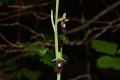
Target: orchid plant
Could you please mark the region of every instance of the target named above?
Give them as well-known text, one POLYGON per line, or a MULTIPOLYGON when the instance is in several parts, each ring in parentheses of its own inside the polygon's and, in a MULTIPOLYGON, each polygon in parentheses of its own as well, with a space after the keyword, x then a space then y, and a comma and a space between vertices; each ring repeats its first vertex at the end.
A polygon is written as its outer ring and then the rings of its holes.
POLYGON ((56 12, 55 12, 55 21, 53 20, 53 10, 51 10, 51 22, 52 22, 53 30, 54 30, 54 37, 55 37, 55 55, 56 55, 56 58, 51 61, 56 61, 56 67, 57 67, 57 70, 56 70, 57 71, 57 80, 60 80, 61 79, 61 74, 60 73, 62 72, 62 65, 63 65, 63 61, 66 61, 63 59, 63 57, 62 57, 62 47, 61 48, 60 51, 58 50, 58 31, 57 28, 58 28, 58 22, 61 22, 61 25, 60 26, 61 26, 61 29, 63 31, 63 33, 66 33, 67 31, 66 31, 66 24, 64 23, 69 20, 68 19, 66 19, 66 13, 63 14, 62 18, 58 18, 58 10, 59 10, 59 0, 56 0, 56 12), (55 22, 55 23, 54 23, 55 22))

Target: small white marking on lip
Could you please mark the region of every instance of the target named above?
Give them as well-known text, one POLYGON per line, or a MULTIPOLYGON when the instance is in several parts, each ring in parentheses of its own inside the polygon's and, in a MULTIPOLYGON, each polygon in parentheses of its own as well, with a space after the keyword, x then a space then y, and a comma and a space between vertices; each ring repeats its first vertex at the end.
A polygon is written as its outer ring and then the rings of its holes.
POLYGON ((58 67, 61 67, 61 64, 59 62, 58 67))
POLYGON ((66 27, 66 23, 65 25, 64 23, 62 27, 66 27))

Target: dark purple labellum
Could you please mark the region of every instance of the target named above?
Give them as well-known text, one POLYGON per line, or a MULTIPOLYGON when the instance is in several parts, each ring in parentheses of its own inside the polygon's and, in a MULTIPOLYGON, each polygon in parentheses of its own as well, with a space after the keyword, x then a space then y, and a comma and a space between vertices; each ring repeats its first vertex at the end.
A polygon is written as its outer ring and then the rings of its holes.
POLYGON ((62 67, 63 63, 61 59, 57 59, 56 63, 57 67, 57 72, 60 73, 62 72, 63 68, 62 67))
POLYGON ((66 30, 66 23, 65 22, 66 18, 63 18, 61 21, 61 29, 63 32, 64 33, 68 32, 66 30))
POLYGON ((66 33, 67 32, 65 27, 61 27, 61 30, 64 32, 62 33, 66 33))
POLYGON ((61 68, 63 67, 57 67, 57 72, 60 73, 61 73, 63 69, 61 68))

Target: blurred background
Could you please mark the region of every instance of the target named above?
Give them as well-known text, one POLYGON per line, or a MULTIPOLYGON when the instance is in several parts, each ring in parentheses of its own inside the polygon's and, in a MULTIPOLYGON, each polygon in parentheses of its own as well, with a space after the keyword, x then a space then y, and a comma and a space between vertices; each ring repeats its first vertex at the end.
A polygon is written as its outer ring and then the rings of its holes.
MULTIPOLYGON (((120 36, 120 0, 60 0, 59 5, 59 17, 60 19, 65 12, 66 14, 66 18, 70 20, 66 22, 66 28, 67 32, 65 35, 61 30, 60 22, 58 24, 59 48, 62 47, 63 49, 63 57, 66 61, 63 66, 63 70, 61 74, 62 76, 62 80, 120 80, 120 36)), ((54 34, 53 28, 51 22, 50 14, 52 8, 55 13, 55 4, 56 0, 0 0, 0 80, 56 80, 56 62, 52 61, 55 57, 54 34)))

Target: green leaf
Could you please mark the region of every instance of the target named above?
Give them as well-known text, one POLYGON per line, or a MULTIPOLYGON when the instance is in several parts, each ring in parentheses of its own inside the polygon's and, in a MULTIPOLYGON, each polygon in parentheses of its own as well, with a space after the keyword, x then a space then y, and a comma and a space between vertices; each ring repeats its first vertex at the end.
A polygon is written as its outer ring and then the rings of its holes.
POLYGON ((49 49, 47 48, 41 47, 41 49, 37 51, 40 53, 37 53, 38 55, 42 57, 46 54, 49 49))
POLYGON ((97 64, 99 68, 107 68, 105 69, 110 68, 111 68, 114 62, 116 62, 113 60, 115 59, 109 56, 103 56, 97 59, 97 64))
POLYGON ((47 40, 51 40, 55 38, 53 37, 55 36, 49 34, 45 35, 45 37, 47 40))
POLYGON ((39 75, 38 75, 32 71, 28 70, 27 68, 23 68, 21 71, 22 75, 28 79, 29 80, 37 80, 39 75), (35 76, 36 75, 38 76, 35 76))
POLYGON ((38 53, 35 51, 27 51, 28 53, 29 54, 33 56, 34 55, 38 53))
POLYGON ((11 62, 10 62, 4 62, 5 67, 6 66, 11 66, 15 64, 11 62))
POLYGON ((36 50, 41 48, 40 47, 40 46, 33 44, 32 44, 28 46, 24 49, 27 50, 32 51, 36 49, 36 50))
POLYGON ((120 70, 120 56, 119 58, 115 58, 115 63, 113 63, 112 67, 116 70, 120 70))
POLYGON ((105 53, 110 55, 114 55, 115 54, 118 47, 118 45, 114 43, 110 43, 105 41, 99 40, 92 40, 91 43, 91 47, 95 49, 96 51, 105 53))
POLYGON ((59 35, 60 40, 62 40, 64 44, 67 44, 69 41, 68 37, 67 37, 64 35, 59 35))
POLYGON ((10 1, 8 0, 0 0, 0 3, 5 4, 3 3, 8 3, 10 1))
POLYGON ((120 70, 120 62, 119 61, 120 59, 118 57, 117 59, 109 56, 103 56, 97 59, 97 66, 100 68, 106 68, 104 69, 112 68, 116 70, 120 70))
POLYGON ((17 71, 16 77, 18 80, 22 79, 22 75, 20 70, 18 73, 17 71))
POLYGON ((28 46, 32 43, 28 42, 27 42, 20 43, 24 46, 28 46))
POLYGON ((5 62, 4 65, 5 67, 2 69, 5 71, 13 71, 18 67, 12 62, 5 62))
POLYGON ((120 54, 120 48, 117 52, 117 54, 120 54))
POLYGON ((41 57, 42 57, 46 54, 49 49, 45 47, 42 47, 37 45, 31 44, 33 45, 30 45, 24 49, 24 51, 29 53, 31 55, 36 55, 36 54, 40 56, 41 57))
POLYGON ((36 79, 35 78, 35 77, 29 73, 24 72, 23 75, 25 77, 29 80, 38 80, 36 79))
POLYGON ((13 71, 17 68, 15 67, 6 67, 2 69, 5 71, 13 71))
POLYGON ((39 77, 42 73, 36 70, 37 71, 32 71, 26 68, 22 68, 22 70, 18 72, 17 71, 16 78, 19 80, 21 80, 23 76, 26 78, 28 79, 26 80, 38 80, 39 77))
POLYGON ((48 65, 49 66, 53 67, 55 70, 55 63, 56 62, 52 61, 55 57, 55 54, 51 51, 49 51, 44 57, 39 60, 43 62, 43 63, 48 65))

